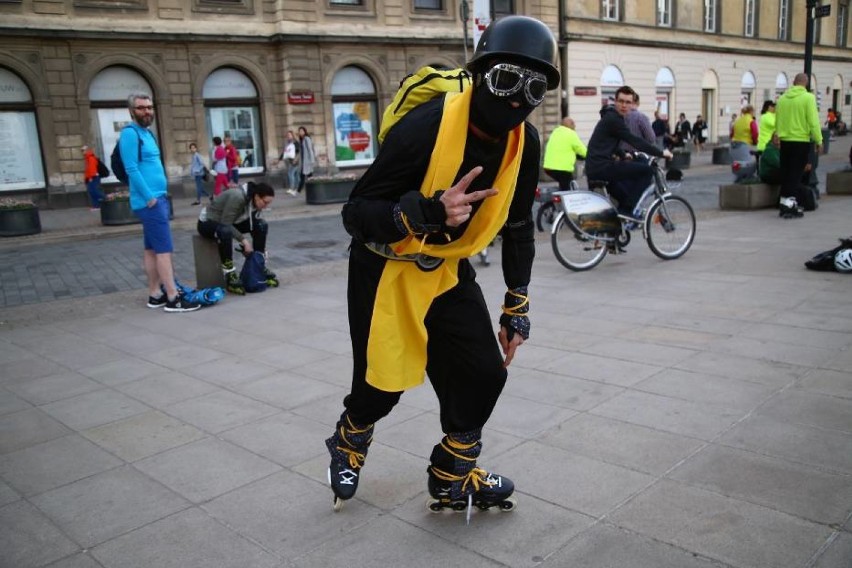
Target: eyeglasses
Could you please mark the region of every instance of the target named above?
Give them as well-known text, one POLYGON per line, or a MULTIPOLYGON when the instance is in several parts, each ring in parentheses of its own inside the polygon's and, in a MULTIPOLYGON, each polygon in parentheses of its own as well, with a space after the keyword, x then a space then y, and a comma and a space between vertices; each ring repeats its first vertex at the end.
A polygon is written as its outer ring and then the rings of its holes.
POLYGON ((140 111, 147 110, 151 111, 155 110, 153 105, 140 105, 134 107, 135 109, 140 111))
POLYGON ((509 97, 523 90, 526 101, 530 106, 538 106, 543 102, 547 89, 547 79, 544 74, 508 63, 500 63, 495 65, 484 74, 485 82, 492 94, 498 97, 509 97))
POLYGON ((633 99, 627 99, 619 98, 615 101, 619 104, 631 104, 633 103, 633 99))

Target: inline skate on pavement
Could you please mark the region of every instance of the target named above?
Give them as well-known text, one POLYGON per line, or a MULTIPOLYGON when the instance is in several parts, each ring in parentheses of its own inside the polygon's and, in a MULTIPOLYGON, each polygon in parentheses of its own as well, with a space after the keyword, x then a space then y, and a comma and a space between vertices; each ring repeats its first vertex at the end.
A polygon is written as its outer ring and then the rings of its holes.
POLYGON ((371 442, 374 428, 373 424, 361 427, 354 424, 349 417, 347 412, 343 412, 337 424, 334 435, 324 441, 331 456, 331 460, 328 470, 328 481, 334 494, 333 510, 338 513, 342 508, 345 501, 351 499, 356 493, 361 469, 364 465, 369 446, 371 442))

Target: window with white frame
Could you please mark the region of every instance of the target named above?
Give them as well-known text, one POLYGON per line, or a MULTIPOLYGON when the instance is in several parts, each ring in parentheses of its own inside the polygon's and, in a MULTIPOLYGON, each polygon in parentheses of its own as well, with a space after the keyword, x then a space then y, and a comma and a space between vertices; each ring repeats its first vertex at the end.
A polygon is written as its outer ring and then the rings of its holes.
POLYGON ((374 80, 362 69, 355 66, 346 66, 336 73, 331 84, 332 106, 335 140, 335 166, 359 166, 371 164, 378 150, 377 139, 379 120, 377 95, 374 80))
POLYGON ((783 40, 789 39, 789 0, 779 0, 779 14, 778 35, 778 39, 783 40))
POLYGON ((6 68, 0 67, 0 134, 6 142, 3 153, 0 157, 0 192, 16 190, 45 188, 45 176, 42 160, 41 143, 38 132, 34 102, 30 89, 19 76, 6 68))
POLYGON ((663 27, 671 27, 672 23, 672 0, 657 0, 657 25, 663 27))
POLYGON ((717 0, 704 0, 704 32, 716 33, 717 29, 716 25, 717 19, 717 10, 718 12, 717 0))
POLYGON ((620 15, 619 4, 620 0, 602 0, 601 8, 602 12, 602 17, 604 20, 619 21, 620 19, 620 15))
POLYGON ((744 33, 745 37, 754 37, 755 33, 756 0, 745 0, 745 10, 744 33))
POLYGON ((203 85, 202 96, 204 100, 206 124, 208 136, 230 137, 240 157, 241 164, 239 168, 240 174, 249 174, 260 173, 264 171, 263 133, 261 127, 260 99, 254 82, 243 72, 234 68, 224 67, 216 70, 209 75, 203 85))
POLYGON ((847 41, 848 15, 848 4, 842 3, 838 3, 836 41, 836 46, 842 47, 846 47, 847 41))

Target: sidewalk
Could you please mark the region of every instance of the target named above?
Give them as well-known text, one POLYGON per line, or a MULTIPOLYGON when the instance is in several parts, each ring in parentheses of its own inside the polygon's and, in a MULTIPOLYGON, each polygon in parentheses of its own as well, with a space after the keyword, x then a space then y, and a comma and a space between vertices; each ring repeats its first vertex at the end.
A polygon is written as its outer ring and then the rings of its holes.
MULTIPOLYGON (((0 566, 14 568, 363 568, 385 567, 850 568, 852 542, 852 275, 807 272, 801 263, 852 232, 852 198, 824 196, 817 212, 786 222, 773 210, 719 214, 700 220, 694 247, 679 261, 659 262, 637 235, 625 256, 609 257, 589 273, 571 273, 556 262, 547 239, 539 240, 531 290, 532 336, 510 368, 510 380, 485 433, 481 464, 515 480, 519 505, 514 513, 474 512, 470 527, 459 514, 426 512, 425 471, 430 451, 441 435, 433 392, 427 385, 407 393, 393 413, 378 425, 357 498, 335 514, 326 480, 328 457, 322 440, 331 433, 350 379, 351 355, 347 330, 345 260, 304 267, 282 287, 186 315, 145 309, 139 290, 0 309, 0 566)), ((492 267, 477 269, 485 295, 496 315, 504 290, 497 246, 492 267)), ((276 201, 276 213, 298 207, 284 198, 276 201)))

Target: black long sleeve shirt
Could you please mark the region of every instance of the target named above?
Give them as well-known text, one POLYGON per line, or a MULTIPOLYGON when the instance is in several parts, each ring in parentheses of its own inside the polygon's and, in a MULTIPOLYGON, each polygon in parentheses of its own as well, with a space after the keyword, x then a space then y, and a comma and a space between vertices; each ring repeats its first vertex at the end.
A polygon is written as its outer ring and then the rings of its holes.
MULTIPOLYGON (((393 209, 403 195, 412 191, 418 193, 426 173, 437 136, 443 112, 443 96, 415 108, 400 120, 388 134, 374 162, 357 183, 343 211, 344 226, 355 239, 362 242, 393 243, 406 236, 394 222, 393 209)), ((540 142, 537 130, 527 122, 524 149, 516 189, 510 206, 507 223, 502 228, 504 281, 509 289, 528 285, 535 251, 534 242, 534 226, 531 212, 538 180, 540 156, 540 142)), ((490 188, 495 180, 506 146, 505 140, 495 143, 484 141, 468 132, 462 165, 455 178, 454 183, 476 166, 483 166, 483 171, 470 185, 467 192, 490 188)), ((453 240, 462 235, 467 228, 469 221, 456 228, 442 227, 441 236, 436 235, 429 238, 430 243, 447 242, 443 235, 446 231, 453 240)), ((473 203, 474 216, 481 202, 473 203)), ((443 224, 445 216, 435 221, 443 224)))
POLYGON ((596 125, 589 142, 586 160, 586 171, 588 176, 592 178, 607 169, 612 162, 614 155, 622 155, 618 148, 619 142, 624 141, 638 150, 654 156, 662 157, 662 150, 630 132, 622 116, 610 105, 601 110, 601 119, 596 125))

